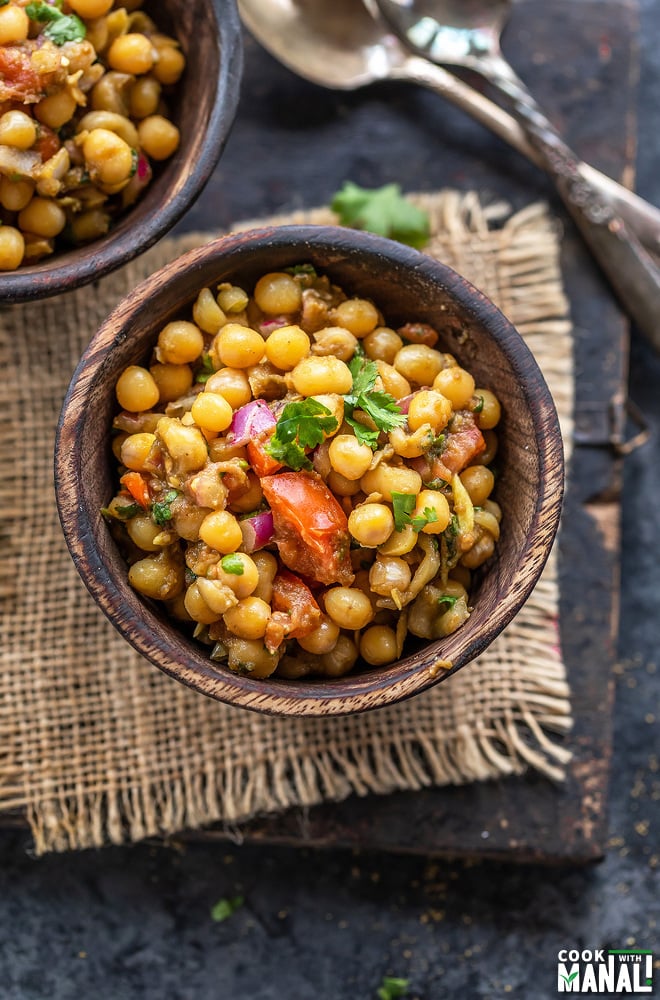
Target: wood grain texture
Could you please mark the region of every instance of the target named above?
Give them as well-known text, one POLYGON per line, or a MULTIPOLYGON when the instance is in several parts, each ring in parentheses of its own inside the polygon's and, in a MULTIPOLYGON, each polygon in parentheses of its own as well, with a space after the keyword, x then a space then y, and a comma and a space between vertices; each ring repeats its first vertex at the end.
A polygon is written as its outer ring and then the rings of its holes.
POLYGON ((235 116, 239 97, 242 68, 242 38, 235 0, 196 0, 187 4, 174 0, 154 0, 145 4, 159 26, 176 36, 187 59, 186 70, 171 101, 171 115, 181 132, 180 148, 170 160, 155 167, 153 180, 138 203, 113 226, 108 235, 85 246, 64 251, 13 272, 0 274, 0 305, 53 296, 88 283, 120 267, 155 243, 188 211, 209 180, 224 148, 235 116))
POLYGON ((555 406, 535 360, 513 326, 486 297, 448 267, 401 244, 364 233, 332 227, 291 226, 235 234, 192 251, 148 279, 121 303, 94 337, 75 374, 62 411, 56 448, 56 486, 61 520, 74 561, 90 592, 119 631, 146 657, 171 676, 210 697, 261 712, 284 715, 325 715, 358 712, 397 702, 449 678, 478 655, 511 620, 528 597, 544 565, 557 529, 563 493, 563 456, 555 406), (373 298, 394 327, 412 319, 433 324, 444 338, 443 346, 498 395, 504 412, 499 439, 501 473, 498 480, 498 498, 505 511, 503 532, 494 559, 473 595, 474 610, 467 623, 451 636, 417 648, 400 661, 382 668, 359 671, 341 678, 292 681, 274 677, 262 680, 241 676, 209 660, 205 651, 129 587, 125 564, 100 513, 115 488, 109 442, 112 417, 116 409, 114 387, 119 374, 129 364, 145 362, 164 323, 185 313, 201 289, 228 279, 250 288, 263 273, 308 261, 348 292, 373 298), (450 661, 453 669, 437 670, 437 661, 450 661))

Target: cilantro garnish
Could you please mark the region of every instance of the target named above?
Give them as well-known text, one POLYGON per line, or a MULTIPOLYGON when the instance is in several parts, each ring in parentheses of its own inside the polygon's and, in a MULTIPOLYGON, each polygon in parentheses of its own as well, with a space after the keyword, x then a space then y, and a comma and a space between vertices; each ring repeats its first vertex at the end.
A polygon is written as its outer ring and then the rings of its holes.
POLYGON ((309 263, 295 265, 284 269, 286 273, 293 275, 291 276, 303 275, 315 278, 318 276, 315 267, 309 263))
POLYGON ((216 370, 213 365, 210 355, 206 353, 202 353, 201 364, 195 378, 196 383, 204 384, 214 374, 216 370))
POLYGON ((395 531, 401 531, 411 520, 411 515, 416 505, 416 496, 413 494, 409 494, 392 491, 392 500, 395 531))
POLYGON ((405 996, 409 987, 409 980, 403 978, 384 976, 380 986, 377 991, 377 997, 381 1000, 399 1000, 405 996))
POLYGON ((449 606, 448 609, 451 609, 456 603, 459 599, 459 597, 454 595, 444 594, 439 597, 437 602, 439 606, 446 604, 449 606))
POLYGON ((172 513, 170 505, 179 495, 177 490, 170 490, 165 495, 162 500, 153 503, 151 509, 152 518, 157 525, 162 526, 172 519, 172 513))
POLYGON ((326 432, 331 433, 337 429, 337 420, 327 407, 311 397, 300 401, 289 403, 285 406, 277 422, 274 434, 265 449, 271 457, 297 471, 304 468, 311 470, 312 466, 305 452, 305 448, 313 448, 322 443, 326 432))
POLYGON ((142 510, 139 504, 135 503, 120 506, 116 505, 112 508, 106 507, 101 508, 102 515, 107 518, 113 518, 123 520, 128 520, 134 516, 142 510))
POLYGON ((213 921, 218 922, 222 922, 226 920, 238 909, 244 904, 244 897, 239 895, 229 898, 221 898, 211 909, 210 914, 213 921))
POLYGON ((221 567, 225 573, 239 576, 244 574, 245 570, 243 562, 240 556, 235 553, 224 555, 220 562, 221 567))
POLYGON ((331 208, 338 214, 340 223, 353 228, 367 230, 380 235, 388 237, 418 248, 424 246, 428 239, 430 230, 428 215, 404 197, 399 184, 392 183, 376 189, 365 189, 347 180, 340 191, 336 193, 331 202, 331 208))
POLYGON ((56 45, 61 46, 68 42, 82 41, 86 36, 86 29, 82 20, 75 14, 64 15, 56 6, 52 6, 40 0, 34 0, 24 8, 30 19, 45 25, 42 34, 56 45))
POLYGON ((353 377, 353 384, 350 393, 344 396, 345 409, 344 418, 353 429, 359 442, 368 445, 375 451, 380 431, 388 432, 406 422, 406 415, 402 413, 394 398, 388 393, 373 389, 378 375, 378 370, 375 362, 368 360, 356 353, 349 364, 349 368, 353 377), (376 425, 377 431, 367 427, 353 417, 354 409, 360 409, 370 417, 376 425))
POLYGON ((479 395, 477 404, 472 408, 472 412, 478 414, 482 412, 484 405, 484 399, 483 395, 479 395))
POLYGON ((437 512, 432 507, 425 507, 421 514, 415 516, 410 519, 410 522, 413 528, 416 532, 420 532, 428 524, 434 523, 438 521, 437 512))

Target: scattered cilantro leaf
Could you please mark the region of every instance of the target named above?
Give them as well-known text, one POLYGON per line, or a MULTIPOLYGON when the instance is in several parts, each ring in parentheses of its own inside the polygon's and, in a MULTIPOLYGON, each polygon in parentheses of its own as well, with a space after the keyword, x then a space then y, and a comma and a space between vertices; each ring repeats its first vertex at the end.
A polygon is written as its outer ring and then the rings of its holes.
POLYGON ((342 225, 365 230, 394 239, 414 247, 422 248, 428 240, 430 230, 428 215, 402 195, 400 184, 393 183, 374 189, 365 189, 347 180, 340 191, 335 194, 331 202, 331 209, 336 212, 342 225))
POLYGON ((447 604, 449 610, 453 607, 460 598, 457 596, 447 594, 443 594, 442 596, 438 598, 438 605, 441 606, 447 604))
POLYGON ((377 991, 377 997, 381 1000, 399 1000, 405 996, 409 987, 409 980, 401 978, 395 977, 384 976, 381 984, 377 991))
POLYGON ((428 524, 434 523, 438 520, 437 513, 432 507, 425 507, 421 514, 411 517, 410 522, 415 531, 419 532, 428 524))
POLYGON ((416 504, 416 495, 392 491, 392 500, 395 531, 401 531, 411 520, 411 516, 416 504))
POLYGON ((244 574, 244 565, 242 560, 237 553, 231 553, 224 556, 220 561, 221 567, 225 573, 239 576, 244 574))
POLYGON ((106 507, 101 508, 101 512, 104 517, 122 520, 128 520, 134 516, 142 510, 139 504, 135 503, 131 503, 121 506, 116 505, 112 508, 106 507))
POLYGON ((165 495, 161 501, 157 501, 152 504, 151 510, 152 518, 157 525, 162 526, 172 519, 172 513, 170 505, 179 495, 176 490, 170 490, 165 495))
POLYGON ((274 434, 265 448, 270 456, 297 471, 303 468, 308 469, 312 467, 304 448, 313 448, 322 443, 326 432, 331 433, 337 429, 337 420, 326 406, 311 398, 286 404, 277 422, 274 434))
POLYGON ((201 364, 195 378, 195 382, 202 384, 206 383, 210 377, 214 374, 216 370, 213 365, 210 355, 207 353, 202 353, 201 364))
POLYGON ((318 276, 315 267, 309 263, 295 265, 284 269, 285 271, 293 276, 302 275, 309 276, 315 278, 318 276))
POLYGON ((349 368, 353 377, 353 384, 350 392, 344 396, 345 410, 345 418, 355 432, 360 443, 368 444, 372 449, 376 449, 380 430, 387 432, 405 423, 406 415, 402 413, 394 398, 388 393, 373 389, 378 375, 378 370, 374 361, 368 360, 363 356, 356 353, 349 364, 349 368), (372 419, 376 426, 377 430, 366 427, 354 418, 354 409, 360 409, 372 419))
POLYGON ((238 909, 244 904, 244 897, 240 895, 228 898, 221 898, 211 909, 210 914, 213 921, 218 922, 222 922, 226 920, 238 909))
POLYGON ((56 45, 61 46, 70 41, 82 41, 86 36, 86 29, 82 20, 75 14, 64 15, 56 6, 52 6, 40 0, 33 0, 25 8, 27 14, 30 19, 45 25, 42 34, 56 45))
POLYGON ((0 0, 0 7, 6 6, 9 2, 9 0, 0 0))
POLYGON ((484 405, 484 399, 483 395, 479 395, 477 404, 473 407, 472 412, 478 414, 482 412, 484 405))

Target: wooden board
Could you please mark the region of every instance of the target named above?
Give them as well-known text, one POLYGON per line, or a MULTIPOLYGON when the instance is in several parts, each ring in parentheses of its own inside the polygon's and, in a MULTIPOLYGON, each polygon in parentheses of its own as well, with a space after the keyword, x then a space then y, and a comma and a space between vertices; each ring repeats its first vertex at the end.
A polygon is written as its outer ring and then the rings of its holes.
MULTIPOLYGON (((576 372, 576 442, 560 539, 561 635, 572 692, 575 726, 566 743, 574 753, 565 784, 557 786, 536 775, 479 784, 348 800, 253 822, 239 831, 244 840, 323 847, 369 848, 443 856, 466 856, 552 863, 585 863, 602 857, 607 829, 607 786, 611 758, 614 645, 617 627, 621 461, 608 442, 621 423, 627 363, 628 326, 542 173, 475 124, 428 93, 386 84, 359 94, 333 95, 300 81, 277 65, 248 38, 243 105, 212 198, 219 207, 228 193, 219 189, 231 176, 233 158, 247 160, 244 144, 278 149, 289 128, 298 197, 282 205, 278 164, 262 164, 264 186, 256 198, 263 212, 324 202, 346 177, 371 187, 393 178, 373 167, 377 150, 349 153, 344 146, 369 116, 380 145, 400 160, 394 176, 409 191, 446 186, 479 190, 484 197, 503 195, 517 208, 537 197, 547 198, 565 225, 562 263, 575 329, 576 372), (439 162, 432 157, 433 142, 424 136, 440 128, 444 144, 439 162), (298 164, 302 138, 314 152, 298 164)), ((636 6, 611 0, 527 0, 516 6, 502 43, 508 58, 579 154, 612 177, 631 183, 635 144, 636 6)), ((201 835, 225 840, 232 832, 218 828, 201 835)))

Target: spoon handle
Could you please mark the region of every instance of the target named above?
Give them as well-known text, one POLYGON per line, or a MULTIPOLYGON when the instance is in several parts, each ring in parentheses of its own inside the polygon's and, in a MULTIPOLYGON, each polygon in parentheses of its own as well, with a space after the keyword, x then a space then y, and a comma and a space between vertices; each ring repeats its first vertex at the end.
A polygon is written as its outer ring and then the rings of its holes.
POLYGON ((555 182, 557 191, 618 296, 621 304, 656 348, 660 351, 660 268, 654 259, 649 255, 597 187, 578 170, 578 159, 543 113, 526 87, 503 57, 497 53, 480 60, 481 73, 509 100, 511 108, 540 157, 546 170, 555 182))
MULTIPOLYGON (((419 56, 410 56, 404 63, 390 70, 391 77, 422 85, 440 95, 471 116, 539 166, 545 167, 544 157, 530 140, 526 131, 512 115, 447 70, 419 56)), ((575 167, 580 177, 593 186, 621 218, 644 246, 652 252, 660 254, 660 210, 606 175, 587 164, 574 158, 575 167)))

